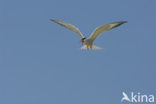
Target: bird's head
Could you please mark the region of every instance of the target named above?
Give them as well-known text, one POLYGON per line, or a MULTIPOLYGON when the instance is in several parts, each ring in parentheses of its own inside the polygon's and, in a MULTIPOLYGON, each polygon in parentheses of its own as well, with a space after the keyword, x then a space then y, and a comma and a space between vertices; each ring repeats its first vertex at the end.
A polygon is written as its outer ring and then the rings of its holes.
POLYGON ((82 44, 84 44, 84 40, 87 38, 82 38, 81 41, 82 44))

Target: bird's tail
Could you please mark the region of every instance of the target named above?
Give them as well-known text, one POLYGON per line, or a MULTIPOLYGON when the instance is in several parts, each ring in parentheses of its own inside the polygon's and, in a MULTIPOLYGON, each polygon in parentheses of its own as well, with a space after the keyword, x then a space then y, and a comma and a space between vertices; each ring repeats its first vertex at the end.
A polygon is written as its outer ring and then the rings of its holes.
POLYGON ((82 50, 101 50, 102 48, 95 45, 92 45, 92 49, 88 48, 90 49, 87 48, 87 45, 83 45, 81 48, 82 50))

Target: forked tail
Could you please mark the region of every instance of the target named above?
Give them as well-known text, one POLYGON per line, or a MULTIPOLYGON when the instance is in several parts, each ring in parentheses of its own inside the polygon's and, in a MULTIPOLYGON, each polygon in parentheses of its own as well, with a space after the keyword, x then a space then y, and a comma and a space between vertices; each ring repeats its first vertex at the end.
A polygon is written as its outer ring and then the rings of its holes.
POLYGON ((92 49, 88 48, 90 49, 87 48, 87 45, 83 45, 81 48, 82 50, 101 50, 102 48, 95 45, 92 45, 92 49))

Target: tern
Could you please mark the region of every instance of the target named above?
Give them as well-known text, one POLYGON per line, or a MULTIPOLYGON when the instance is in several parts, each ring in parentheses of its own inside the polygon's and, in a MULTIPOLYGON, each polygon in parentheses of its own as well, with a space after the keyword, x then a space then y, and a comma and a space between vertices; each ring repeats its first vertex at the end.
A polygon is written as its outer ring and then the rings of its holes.
POLYGON ((80 36, 81 37, 81 41, 83 45, 81 48, 82 49, 103 49, 95 45, 93 45, 94 40, 101 34, 104 32, 108 31, 125 23, 127 23, 127 21, 122 21, 114 22, 100 26, 94 30, 94 32, 89 36, 91 37, 87 38, 81 33, 79 29, 72 25, 68 23, 58 20, 50 19, 51 21, 56 23, 74 32, 80 36))

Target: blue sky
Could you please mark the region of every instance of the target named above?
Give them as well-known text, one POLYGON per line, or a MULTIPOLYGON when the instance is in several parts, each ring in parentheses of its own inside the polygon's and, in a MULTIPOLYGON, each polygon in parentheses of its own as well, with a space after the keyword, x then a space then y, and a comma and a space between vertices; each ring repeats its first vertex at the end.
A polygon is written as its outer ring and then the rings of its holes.
POLYGON ((155 4, 156 0, 76 0, 78 1, 70 0, 0 0, 0 78, 0 104, 115 104, 120 103, 123 91, 129 93, 132 91, 144 94, 153 94, 156 96, 155 90, 156 86, 154 79, 156 79, 155 72, 156 74, 156 43, 155 20, 156 16, 155 12, 156 8, 155 4), (123 20, 129 22, 121 26, 99 36, 95 42, 96 45, 104 48, 103 50, 97 51, 83 51, 78 48, 81 48, 80 37, 74 33, 48 20, 51 19, 58 19, 72 24, 79 28, 84 35, 88 37, 96 27, 112 22, 123 20))

